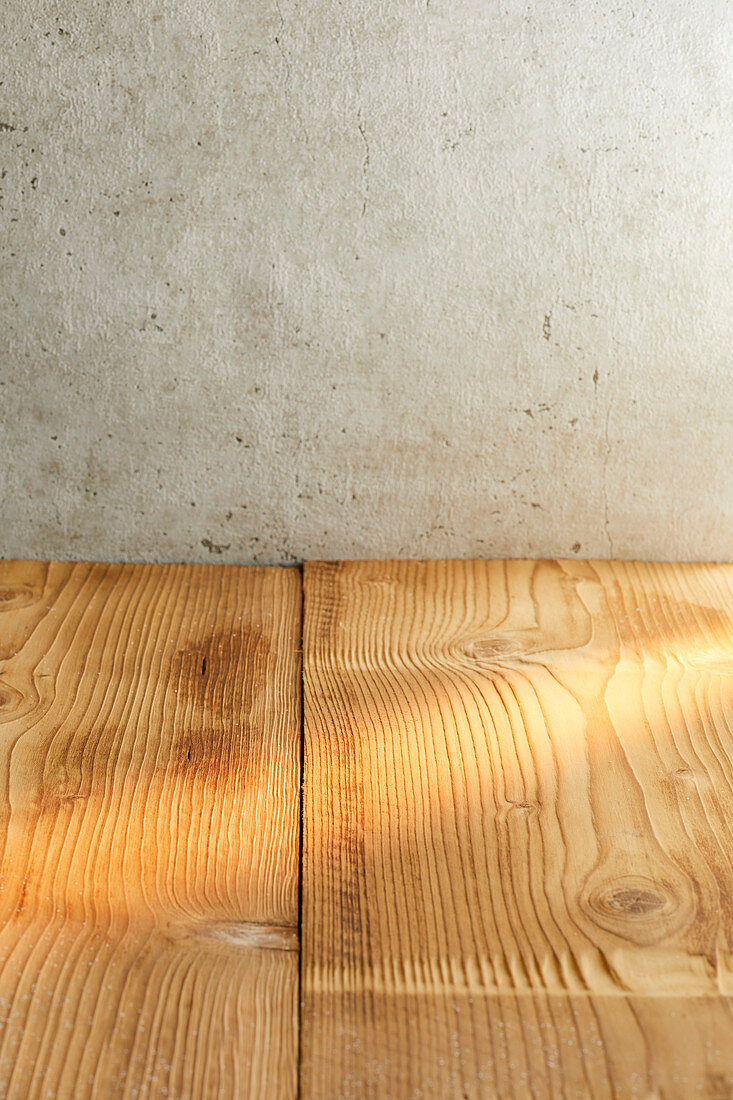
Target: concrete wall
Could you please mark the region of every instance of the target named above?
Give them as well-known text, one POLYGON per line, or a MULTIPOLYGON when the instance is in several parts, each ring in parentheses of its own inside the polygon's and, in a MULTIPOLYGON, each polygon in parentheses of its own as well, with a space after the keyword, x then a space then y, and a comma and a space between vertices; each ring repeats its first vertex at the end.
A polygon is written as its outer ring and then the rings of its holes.
POLYGON ((727 0, 616 0, 413 0, 108 0, 11 0, 5 6, 0 141, 3 234, 0 464, 3 556, 286 562, 311 557, 520 555, 728 558, 733 544, 731 214, 733 29, 727 0))

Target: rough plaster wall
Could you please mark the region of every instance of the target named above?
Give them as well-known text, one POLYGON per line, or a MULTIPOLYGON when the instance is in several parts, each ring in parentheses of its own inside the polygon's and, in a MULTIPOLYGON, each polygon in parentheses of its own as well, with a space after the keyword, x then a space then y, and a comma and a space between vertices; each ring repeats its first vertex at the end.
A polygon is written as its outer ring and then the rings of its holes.
POLYGON ((11 0, 5 5, 1 131, 3 247, 2 389, 3 556, 289 562, 302 557, 560 555, 671 558, 729 557, 733 544, 731 434, 731 21, 726 0, 597 3, 593 0, 385 0, 155 0, 51 2, 11 0))

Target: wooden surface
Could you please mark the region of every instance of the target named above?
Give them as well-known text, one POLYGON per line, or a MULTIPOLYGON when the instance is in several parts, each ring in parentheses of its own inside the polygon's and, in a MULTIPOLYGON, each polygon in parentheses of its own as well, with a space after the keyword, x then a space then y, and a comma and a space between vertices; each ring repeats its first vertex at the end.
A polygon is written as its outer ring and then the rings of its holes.
POLYGON ((0 1095, 5 1100, 50 1097, 294 1098, 297 1085, 297 993, 300 579, 297 571, 277 569, 0 563, 0 1095))
POLYGON ((304 701, 305 731, 301 1060, 301 1097, 468 1098, 516 1097, 733 1098, 733 784, 731 567, 560 562, 314 563, 305 567, 304 701))
POLYGON ((210 1098, 337 1100, 360 1097, 483 1100, 607 1097, 672 1100, 733 1098, 733 641, 731 567, 553 562, 312 564, 306 567, 304 832, 299 1009, 300 576, 293 570, 223 567, 73 565, 0 562, 0 1098, 210 1098))

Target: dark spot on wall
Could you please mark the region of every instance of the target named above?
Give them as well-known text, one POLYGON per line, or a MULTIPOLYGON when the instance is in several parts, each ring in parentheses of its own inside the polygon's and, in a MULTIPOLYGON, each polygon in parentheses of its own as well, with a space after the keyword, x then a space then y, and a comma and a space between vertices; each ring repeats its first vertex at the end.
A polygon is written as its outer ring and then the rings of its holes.
POLYGON ((219 544, 215 543, 209 538, 201 538, 201 544, 212 554, 221 554, 230 548, 232 544, 219 544))

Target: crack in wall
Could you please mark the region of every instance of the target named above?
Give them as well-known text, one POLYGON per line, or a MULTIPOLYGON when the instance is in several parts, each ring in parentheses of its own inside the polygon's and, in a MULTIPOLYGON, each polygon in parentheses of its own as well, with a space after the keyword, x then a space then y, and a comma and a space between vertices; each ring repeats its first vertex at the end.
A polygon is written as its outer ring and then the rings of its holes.
POLYGON ((363 195, 363 200, 361 216, 363 217, 366 213, 369 197, 369 180, 370 158, 370 147, 360 115, 359 114, 357 126, 364 145, 365 152, 362 167, 363 195))
POLYGON ((283 61, 285 72, 282 88, 285 100, 295 118, 307 141, 308 136, 302 123, 299 111, 292 98, 292 65, 289 54, 282 42, 283 35, 286 30, 286 25, 281 6, 279 0, 275 0, 275 5, 280 22, 278 33, 274 36, 274 40, 283 61))
POLYGON ((279 0, 275 0, 275 4, 280 23, 279 33, 275 35, 274 40, 282 57, 285 67, 285 83, 289 87, 291 80, 292 67, 288 56, 282 44, 281 40, 285 27, 285 22, 281 7, 279 0))

